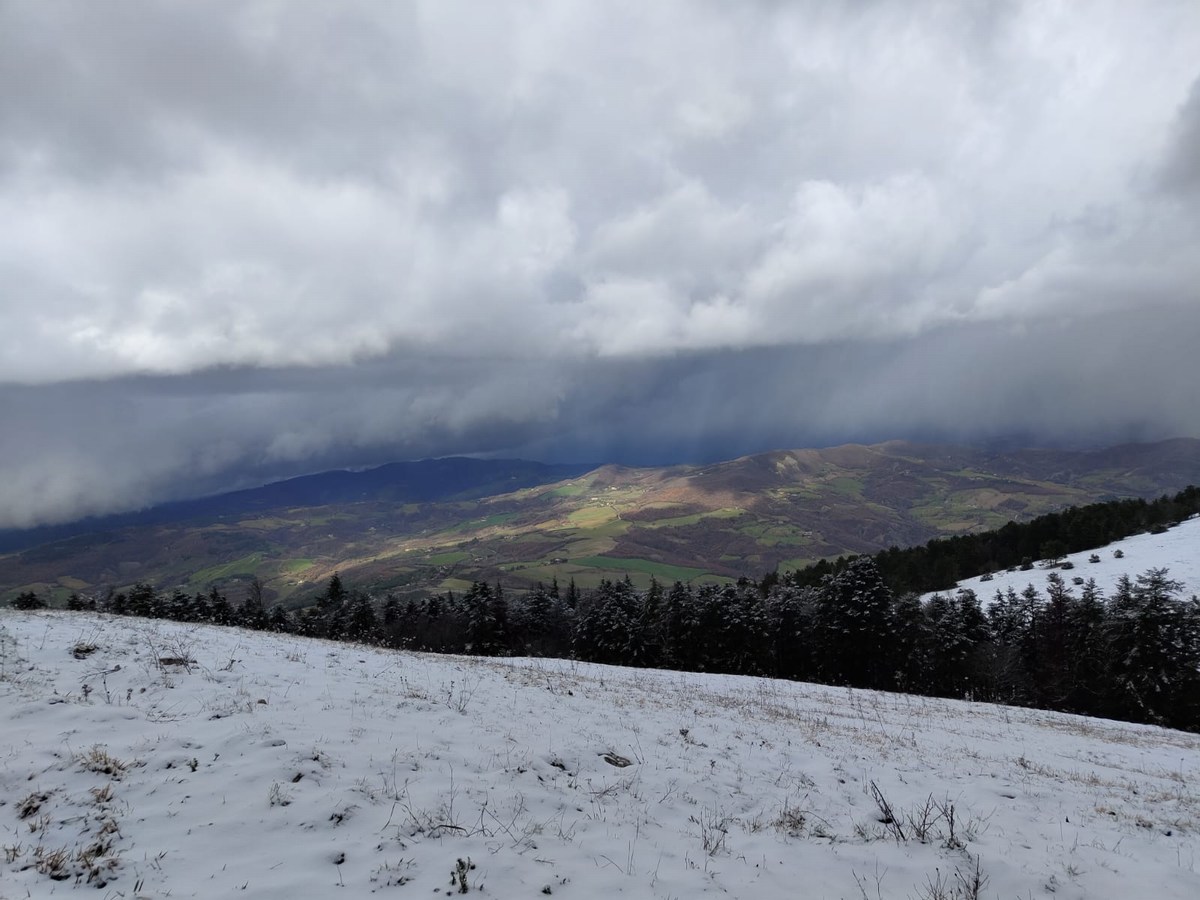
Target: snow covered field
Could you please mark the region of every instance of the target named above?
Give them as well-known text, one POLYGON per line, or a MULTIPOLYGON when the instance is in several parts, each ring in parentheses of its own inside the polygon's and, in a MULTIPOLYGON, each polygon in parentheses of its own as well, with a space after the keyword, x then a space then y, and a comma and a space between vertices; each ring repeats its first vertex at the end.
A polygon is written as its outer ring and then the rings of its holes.
POLYGON ((1071 554, 1063 558, 1074 564, 1072 570, 1048 569, 1040 561, 1033 570, 995 573, 989 582, 977 577, 960 581, 959 587, 974 590, 985 607, 999 590, 1005 593, 1011 586, 1018 594, 1030 583, 1044 596, 1047 576, 1052 572, 1058 572, 1078 597, 1079 588, 1072 583, 1073 577, 1094 578, 1105 597, 1110 597, 1119 578, 1126 574, 1132 579, 1151 568, 1168 568, 1170 578, 1182 582, 1184 586, 1181 598, 1200 594, 1200 517, 1194 517, 1160 534, 1139 534, 1097 550, 1071 554), (1088 562, 1093 554, 1100 556, 1099 563, 1088 562), (1118 548, 1124 555, 1122 559, 1113 556, 1118 548))
POLYGON ((1050 713, 740 677, 693 675, 536 660, 492 660, 410 654, 217 628, 84 614, 0 610, 0 898, 85 894, 98 897, 310 898, 468 893, 504 898, 544 896, 682 898, 704 895, 763 898, 1200 897, 1200 736, 1050 713))

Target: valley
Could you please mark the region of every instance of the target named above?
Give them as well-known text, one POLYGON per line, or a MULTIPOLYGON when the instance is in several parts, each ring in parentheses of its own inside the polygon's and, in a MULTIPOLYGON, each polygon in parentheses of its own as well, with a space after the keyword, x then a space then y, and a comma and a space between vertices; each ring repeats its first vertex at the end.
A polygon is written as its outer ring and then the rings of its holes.
POLYGON ((258 577, 271 599, 291 606, 307 601, 334 572, 376 593, 415 596, 466 588, 474 580, 499 580, 517 590, 555 580, 584 588, 627 575, 641 589, 651 581, 737 580, 845 554, 920 544, 933 538, 982 530, 1067 507, 1120 497, 1153 497, 1200 481, 1200 441, 1185 439, 1087 452, 1032 450, 1003 452, 899 442, 765 453, 710 465, 643 468, 607 466, 571 473, 526 463, 435 460, 362 473, 333 473, 122 517, 115 525, 0 554, 0 599, 31 589, 60 604, 73 592, 95 593, 144 581, 162 589, 233 589, 258 577))

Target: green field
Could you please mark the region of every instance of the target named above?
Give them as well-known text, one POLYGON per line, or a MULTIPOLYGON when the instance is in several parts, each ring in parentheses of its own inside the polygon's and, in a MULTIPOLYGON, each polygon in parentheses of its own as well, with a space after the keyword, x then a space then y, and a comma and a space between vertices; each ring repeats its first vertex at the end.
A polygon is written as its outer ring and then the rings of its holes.
POLYGON ((498 513, 478 518, 474 518, 449 527, 446 531, 450 533, 456 533, 482 530, 507 524, 518 518, 518 513, 511 512, 507 513, 498 513))
POLYGON ((858 497, 862 495, 864 484, 863 480, 859 478, 849 477, 842 476, 833 479, 828 483, 828 487, 837 493, 845 496, 858 497))
POLYGON ((689 526, 712 520, 732 519, 745 515, 745 510, 738 508, 722 508, 715 510, 687 515, 664 518, 643 522, 638 522, 639 527, 654 528, 689 526))
POLYGON ((565 484, 546 492, 546 496, 563 498, 576 497, 585 493, 589 490, 588 486, 576 484, 565 484))
POLYGON ((253 577, 258 571, 263 556, 259 553, 255 553, 227 563, 212 566, 192 573, 188 581, 194 586, 207 586, 232 577, 253 577))
POLYGON ((451 551, 432 555, 426 558, 425 562, 432 565, 450 565, 461 562, 469 558, 471 554, 464 551, 451 551))

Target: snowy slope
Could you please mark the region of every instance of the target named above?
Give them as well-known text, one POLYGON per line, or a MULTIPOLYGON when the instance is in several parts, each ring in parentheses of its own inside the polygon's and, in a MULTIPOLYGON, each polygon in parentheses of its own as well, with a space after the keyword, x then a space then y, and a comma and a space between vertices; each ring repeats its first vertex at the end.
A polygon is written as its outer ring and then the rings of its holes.
POLYGON ((958 587, 972 589, 986 606, 998 590, 1005 593, 1010 586, 1018 593, 1031 583, 1045 596, 1046 577, 1052 572, 1058 572, 1077 595, 1080 589, 1072 584, 1073 577, 1094 578, 1106 597, 1111 596, 1118 579, 1125 574, 1132 579, 1151 568, 1165 568, 1169 570, 1169 577, 1183 583, 1184 589, 1180 596, 1187 598, 1200 593, 1200 517, 1194 517, 1160 534, 1139 534, 1097 550, 1072 554, 1064 558, 1075 565, 1072 570, 1049 569, 1040 561, 1033 570, 995 573, 991 582, 975 578, 960 581, 958 587), (1096 564, 1088 561, 1093 553, 1101 558, 1096 564), (1121 549, 1124 558, 1114 558, 1114 551, 1121 549))
POLYGON ((964 886, 978 864, 987 898, 1200 897, 1200 736, 1058 714, 747 678, 633 670, 563 662, 435 657, 167 622, 2 610, 0 628, 0 898, 52 896, 214 898, 428 897, 462 890, 488 898, 563 897, 907 898, 976 896, 964 886), (894 826, 881 821, 881 802, 893 809, 894 826))

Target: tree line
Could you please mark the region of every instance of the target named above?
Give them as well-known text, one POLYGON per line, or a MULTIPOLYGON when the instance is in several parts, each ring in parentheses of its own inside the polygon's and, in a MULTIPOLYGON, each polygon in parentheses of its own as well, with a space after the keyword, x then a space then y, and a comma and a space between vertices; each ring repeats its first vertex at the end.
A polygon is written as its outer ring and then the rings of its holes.
MULTIPOLYGON (((893 547, 874 555, 875 562, 892 591, 924 593, 952 589, 959 581, 999 571, 1031 568, 1035 560, 1052 559, 1073 553, 1095 549, 1139 533, 1165 531, 1167 527, 1200 512, 1200 487, 1190 486, 1175 495, 1152 500, 1126 499, 1095 503, 1046 514, 1024 523, 1011 522, 992 531, 934 539, 923 545, 906 548, 893 547)), ((769 573, 764 580, 767 586, 782 578, 797 586, 817 586, 823 578, 844 568, 855 557, 842 557, 835 560, 823 560, 788 574, 769 573)))
POLYGON ((262 586, 254 581, 245 599, 235 606, 220 592, 160 594, 144 583, 95 603, 72 597, 68 608, 227 625, 433 652, 556 657, 623 665, 767 676, 839 685, 1022 705, 1200 731, 1200 599, 1182 597, 1182 585, 1161 568, 1121 579, 1109 597, 1093 581, 1069 585, 1058 571, 1049 571, 1045 590, 997 591, 986 608, 972 590, 936 594, 923 602, 918 593, 893 591, 875 560, 862 556, 842 564, 815 584, 798 584, 786 578, 765 586, 745 579, 735 584, 658 584, 637 591, 629 580, 605 580, 592 591, 552 584, 511 596, 501 585, 477 581, 468 591, 403 600, 391 595, 379 601, 333 576, 314 605, 296 612, 264 604, 262 586))

